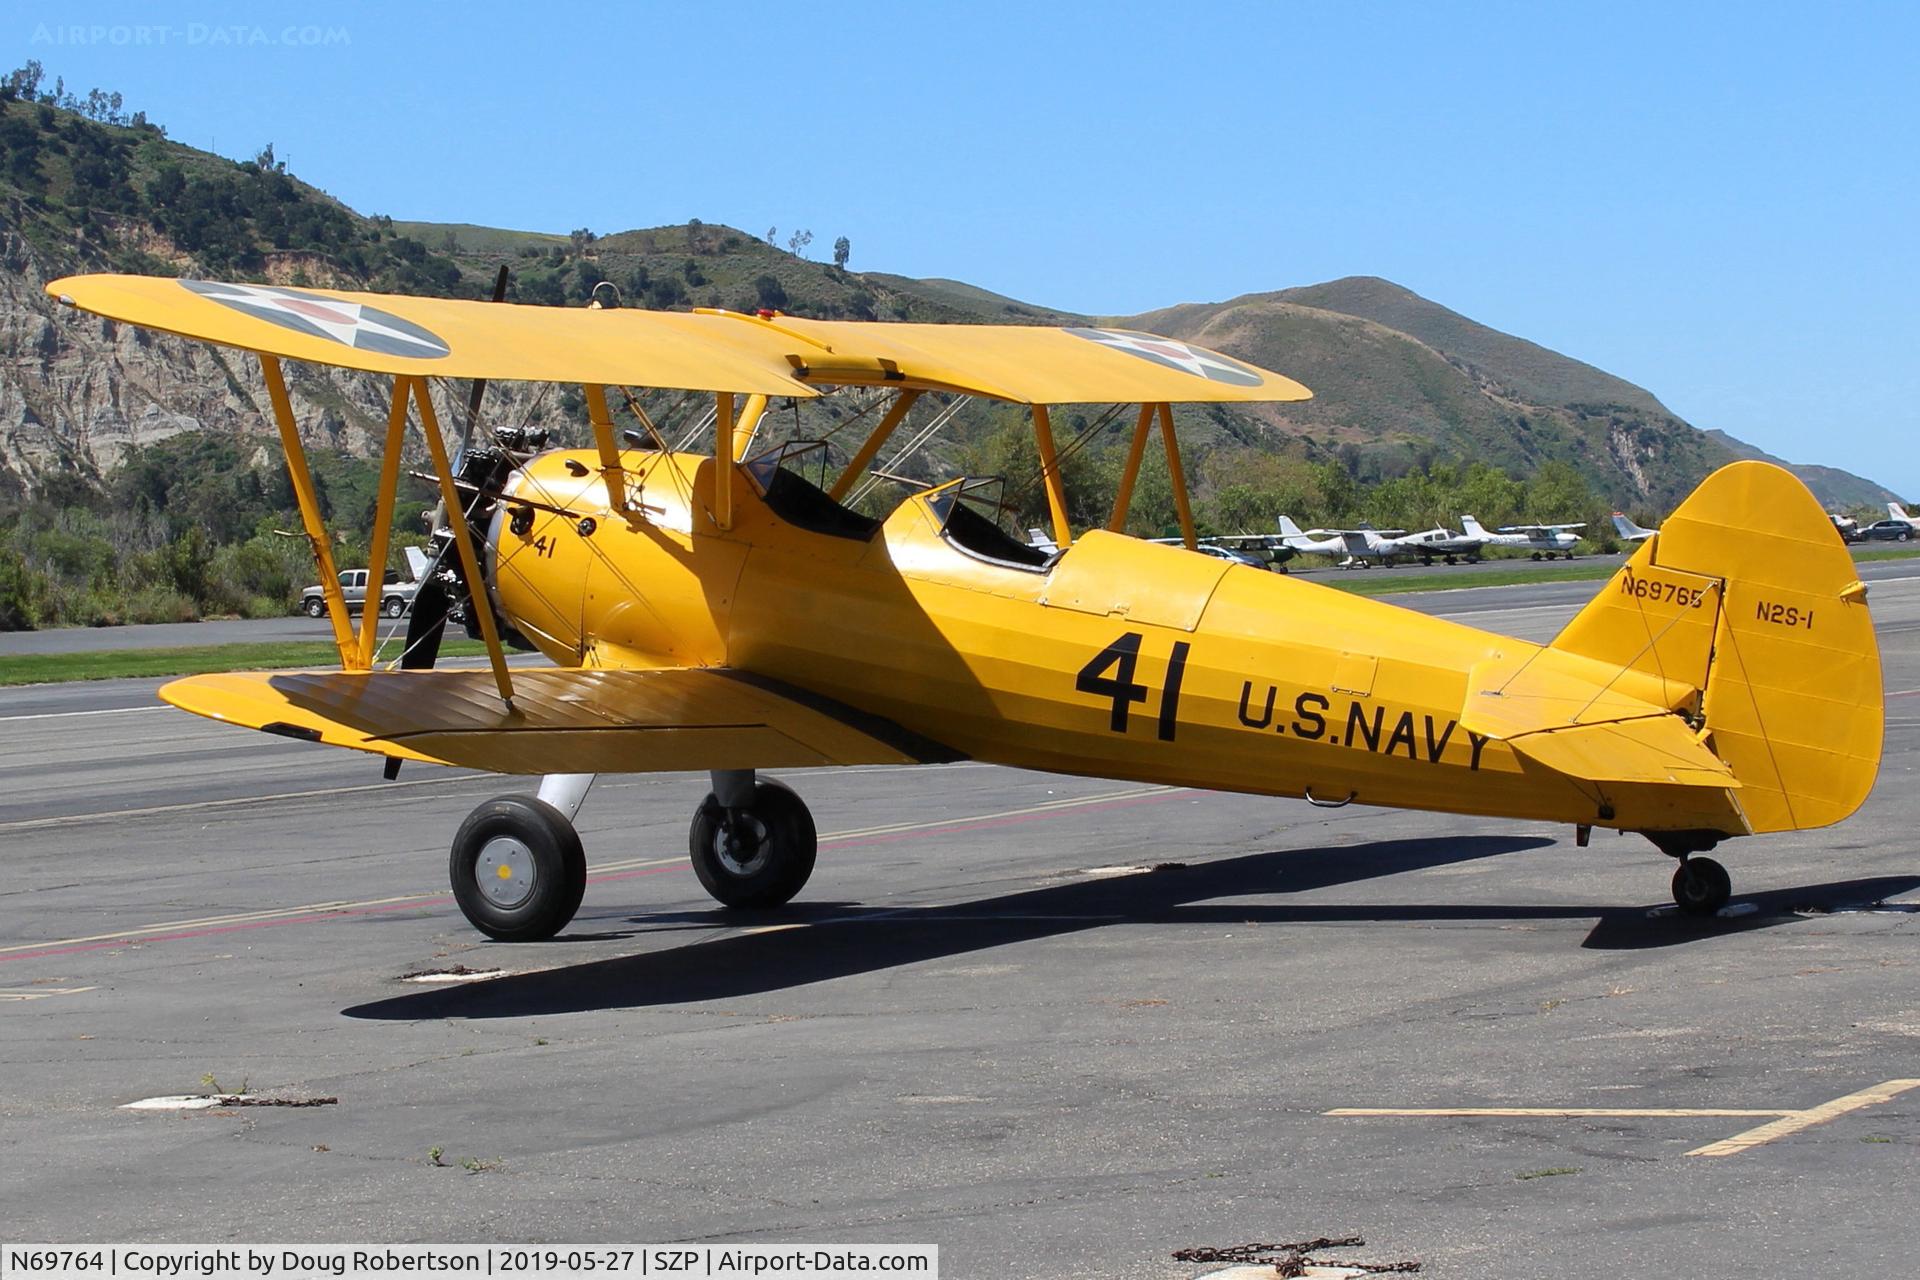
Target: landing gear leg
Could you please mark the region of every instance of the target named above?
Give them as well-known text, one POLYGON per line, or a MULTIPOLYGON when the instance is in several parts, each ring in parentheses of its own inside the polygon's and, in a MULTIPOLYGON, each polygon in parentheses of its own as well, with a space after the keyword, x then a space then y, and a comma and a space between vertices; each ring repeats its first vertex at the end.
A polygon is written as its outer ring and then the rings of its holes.
POLYGON ((566 817, 570 823, 574 820, 589 789, 597 776, 593 774, 556 774, 543 776, 537 797, 550 805, 566 817))
POLYGON ((1648 833, 1648 838, 1665 853, 1680 860, 1672 881, 1672 892, 1676 905, 1687 915, 1712 916, 1728 903, 1731 895, 1731 879, 1725 868, 1716 860, 1699 855, 1717 845, 1718 835, 1698 832, 1648 833))
POLYGON ((711 896, 727 907, 754 909, 781 906, 797 894, 809 878, 816 860, 817 836, 812 816, 797 794, 781 783, 757 779, 753 770, 712 771, 712 790, 697 810, 690 828, 690 852, 695 873, 711 896))

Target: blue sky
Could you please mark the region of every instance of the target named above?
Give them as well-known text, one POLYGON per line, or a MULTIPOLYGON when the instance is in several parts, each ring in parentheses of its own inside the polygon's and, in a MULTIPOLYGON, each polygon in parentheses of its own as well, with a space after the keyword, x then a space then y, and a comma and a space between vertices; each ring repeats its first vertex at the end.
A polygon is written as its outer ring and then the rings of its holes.
POLYGON ((953 4, 307 5, 28 3, 0 19, 14 47, 78 89, 117 88, 185 143, 248 156, 270 141, 295 172, 364 212, 564 232, 583 225, 601 233, 698 217, 751 231, 812 229, 814 257, 848 235, 854 268, 949 277, 1061 308, 1115 315, 1358 274, 1382 275, 1485 323, 1529 338, 1645 385, 1696 426, 1722 428, 1792 460, 1838 464, 1920 498, 1920 287, 1918 6, 1721 4, 953 4))

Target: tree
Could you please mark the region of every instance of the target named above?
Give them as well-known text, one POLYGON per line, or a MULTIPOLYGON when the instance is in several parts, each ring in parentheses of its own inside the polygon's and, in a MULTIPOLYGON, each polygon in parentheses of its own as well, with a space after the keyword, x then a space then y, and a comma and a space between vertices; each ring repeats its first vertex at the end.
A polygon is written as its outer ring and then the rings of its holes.
POLYGON ((24 101, 31 102, 38 100, 38 91, 44 72, 43 66, 38 60, 30 59, 23 66, 9 73, 4 82, 9 97, 16 97, 24 101))
POLYGON ((161 167, 147 189, 148 197, 154 205, 163 208, 172 206, 179 200, 187 185, 183 172, 177 164, 166 164, 161 167))
POLYGON ((580 228, 572 231, 569 237, 573 255, 577 257, 582 255, 588 247, 594 244, 597 239, 596 235, 590 229, 580 228))
POLYGON ((788 297, 781 283, 772 274, 762 274, 753 281, 757 296, 758 305, 763 308, 777 310, 786 307, 788 303, 788 297))
POLYGON ((765 237, 767 243, 771 246, 777 247, 777 226, 770 226, 765 237))
POLYGON ((813 239, 813 233, 809 230, 799 230, 788 238, 788 246, 791 253, 795 256, 803 256, 803 252, 811 243, 813 239))
POLYGON ((578 262, 575 274, 574 296, 583 301, 591 300, 596 287, 606 278, 596 263, 582 259, 578 262))
POLYGON ((836 239, 833 249, 833 255, 834 265, 838 268, 844 270, 850 255, 850 239, 843 235, 836 239))

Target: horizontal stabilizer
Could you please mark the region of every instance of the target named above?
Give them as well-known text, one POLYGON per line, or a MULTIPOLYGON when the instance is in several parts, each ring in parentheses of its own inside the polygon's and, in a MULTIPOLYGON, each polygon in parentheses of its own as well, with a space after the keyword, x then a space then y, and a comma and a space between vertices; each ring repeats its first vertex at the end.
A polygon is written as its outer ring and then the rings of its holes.
POLYGON ((1546 730, 1510 740, 1509 745, 1518 753, 1560 772, 1595 782, 1681 785, 1736 789, 1741 786, 1730 770, 1677 716, 1665 715, 1648 718, 1546 730))
POLYGON ((666 771, 866 764, 904 765, 957 759, 956 753, 879 717, 781 683, 727 669, 533 669, 513 672, 514 706, 510 712, 501 702, 489 671, 231 673, 188 677, 162 686, 161 698, 186 711, 296 739, 343 746, 394 758, 521 774, 666 771))

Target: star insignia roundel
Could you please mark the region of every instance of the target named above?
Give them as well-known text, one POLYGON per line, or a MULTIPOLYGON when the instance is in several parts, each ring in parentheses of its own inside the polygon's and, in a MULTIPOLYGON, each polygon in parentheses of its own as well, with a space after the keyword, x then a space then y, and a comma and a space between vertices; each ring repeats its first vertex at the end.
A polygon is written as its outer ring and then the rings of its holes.
POLYGON ((182 279, 181 285, 199 296, 254 317, 303 334, 362 350, 392 356, 435 359, 449 355, 450 347, 431 331, 379 308, 289 288, 225 283, 182 279))
POLYGON ((1143 333, 1119 330, 1091 328, 1068 328, 1066 332, 1149 361, 1214 381, 1237 386, 1262 386, 1265 379, 1253 368, 1218 353, 1177 341, 1143 333))

